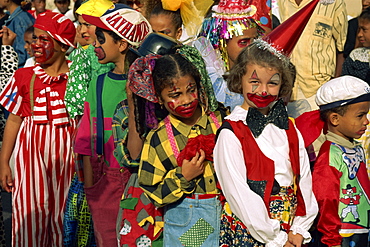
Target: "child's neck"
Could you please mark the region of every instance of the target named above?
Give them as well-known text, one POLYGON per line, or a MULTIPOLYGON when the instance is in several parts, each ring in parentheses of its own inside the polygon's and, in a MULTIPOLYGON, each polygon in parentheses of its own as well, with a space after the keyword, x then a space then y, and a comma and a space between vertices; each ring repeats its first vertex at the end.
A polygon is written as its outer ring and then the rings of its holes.
POLYGON ((47 74, 54 77, 59 75, 63 73, 65 73, 69 71, 69 68, 67 63, 65 57, 62 58, 57 60, 54 63, 50 64, 41 64, 41 66, 47 74))
POLYGON ((120 60, 116 62, 113 63, 115 63, 115 67, 112 72, 116 74, 125 74, 125 55, 123 55, 122 58, 118 59, 120 60))

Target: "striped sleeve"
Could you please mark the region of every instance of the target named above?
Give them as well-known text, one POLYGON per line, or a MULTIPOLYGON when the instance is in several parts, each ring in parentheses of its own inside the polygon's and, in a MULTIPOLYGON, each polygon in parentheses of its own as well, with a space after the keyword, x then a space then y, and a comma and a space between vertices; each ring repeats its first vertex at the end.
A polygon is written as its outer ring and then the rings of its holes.
POLYGON ((14 114, 20 116, 21 114, 21 109, 23 97, 22 97, 20 91, 19 93, 19 88, 16 79, 17 73, 16 72, 11 78, 1 93, 0 98, 0 103, 5 109, 14 114))

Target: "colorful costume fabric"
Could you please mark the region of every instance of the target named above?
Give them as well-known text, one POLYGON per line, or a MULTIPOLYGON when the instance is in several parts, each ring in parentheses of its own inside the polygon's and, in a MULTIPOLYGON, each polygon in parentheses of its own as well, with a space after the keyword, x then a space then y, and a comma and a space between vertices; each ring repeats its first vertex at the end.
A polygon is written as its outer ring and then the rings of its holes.
POLYGON ((370 77, 369 62, 369 58, 370 48, 368 47, 363 47, 355 49, 354 49, 346 59, 344 63, 343 64, 342 71, 342 75, 351 75, 355 77, 359 78, 365 81, 369 84, 370 84, 370 77))
POLYGON ((121 200, 117 224, 117 231, 120 235, 120 246, 125 247, 134 246, 140 243, 140 246, 163 246, 159 235, 163 226, 162 211, 157 209, 150 201, 144 192, 139 186, 138 181, 138 169, 140 162, 140 158, 135 160, 130 157, 127 147, 128 123, 128 104, 126 99, 117 105, 113 120, 113 132, 115 147, 114 155, 121 166, 128 168, 131 172, 131 175, 128 181, 121 200))
POLYGON ((121 75, 108 72, 104 77, 102 96, 102 104, 104 121, 104 153, 101 158, 97 157, 96 148, 97 124, 97 78, 91 81, 88 93, 84 107, 84 112, 76 138, 74 150, 76 153, 87 156, 92 156, 91 160, 91 164, 94 171, 94 185, 85 189, 86 197, 90 208, 94 223, 94 228, 96 240, 98 246, 117 246, 116 223, 120 200, 129 177, 130 173, 127 169, 121 167, 114 156, 114 144, 112 132, 112 118, 117 105, 126 98, 126 75, 121 75))
POLYGON ((330 246, 334 245, 351 246, 368 246, 368 242, 364 245, 360 242, 355 242, 356 235, 363 234, 366 241, 369 230, 369 222, 370 202, 369 198, 370 194, 370 181, 367 172, 365 161, 365 155, 363 149, 360 144, 355 141, 351 142, 333 133, 328 132, 327 136, 327 141, 322 145, 316 162, 314 166, 313 177, 313 187, 315 195, 319 204, 320 213, 317 228, 323 235, 320 242, 330 246), (353 244, 346 245, 347 240, 353 241, 353 244))
MULTIPOLYGON (((63 243, 65 247, 71 246, 88 247, 96 246, 95 239, 91 216, 86 199, 83 184, 83 165, 81 155, 75 154, 76 173, 73 179, 68 196, 64 222, 64 238, 63 243)), ((89 84, 91 80, 101 74, 107 73, 109 71, 114 67, 114 63, 102 64, 99 63, 95 54, 93 45, 82 47, 79 45, 77 49, 73 50, 69 57, 73 62, 70 69, 70 75, 68 79, 67 90, 65 98, 66 107, 71 117, 79 116, 83 114, 83 106, 86 99, 89 84)))
POLYGON ((75 127, 75 121, 68 119, 63 101, 67 80, 67 74, 61 74, 55 78, 50 76, 37 64, 36 66, 17 70, 0 96, 0 102, 7 110, 23 119, 17 137, 13 153, 15 157, 12 223, 12 246, 62 246, 62 226, 65 203, 74 168, 71 150, 71 136, 75 127))
MULTIPOLYGON (((12 46, 6 45, 1 45, 1 49, 0 76, 0 92, 4 89, 8 82, 11 77, 17 69, 18 67, 18 58, 17 54, 12 46)), ((5 126, 6 118, 5 120, 4 108, 0 106, 0 140, 4 139, 3 138, 3 134, 5 126)))
POLYGON ((70 75, 68 81, 67 90, 65 98, 66 106, 69 113, 72 117, 83 114, 84 104, 89 86, 90 81, 94 78, 101 74, 107 73, 114 68, 114 63, 102 64, 99 63, 94 51, 94 47, 90 44, 86 49, 80 46, 72 52, 69 56, 70 60, 73 61, 70 70, 70 75))
POLYGON ((187 143, 188 139, 201 135, 215 134, 216 131, 224 116, 220 111, 216 111, 215 114, 217 118, 216 122, 212 117, 207 115, 203 112, 201 117, 195 125, 191 126, 185 124, 171 116, 160 122, 158 128, 150 132, 147 137, 143 147, 139 172, 139 183, 144 192, 149 196, 156 206, 164 207, 164 246, 218 246, 220 207, 220 203, 216 195, 220 193, 216 185, 217 181, 213 167, 212 162, 208 161, 205 164, 204 174, 188 182, 183 176, 181 166, 177 162, 175 153, 184 149, 187 143), (170 128, 174 134, 169 134, 170 128), (201 199, 204 195, 208 199, 201 199))
MULTIPOLYGON (((299 171, 292 172, 291 155, 289 151, 289 139, 285 130, 277 127, 269 122, 258 137, 254 139, 259 149, 256 156, 258 162, 262 162, 267 159, 274 164, 272 172, 275 180, 281 189, 272 194, 282 192, 286 198, 292 197, 289 188, 293 185, 294 197, 298 196, 293 182, 297 179, 293 174, 300 174, 298 186, 301 191, 304 203, 305 213, 296 215, 294 208, 296 199, 284 199, 283 201, 291 201, 287 207, 281 207, 275 212, 276 208, 264 200, 271 191, 266 190, 266 181, 249 180, 247 168, 245 164, 245 157, 241 142, 235 133, 228 129, 221 129, 214 150, 215 167, 222 191, 227 200, 233 215, 230 214, 230 210, 225 205, 223 219, 230 219, 227 221, 241 221, 244 225, 237 223, 238 228, 232 226, 236 223, 229 224, 231 229, 227 229, 228 224, 223 224, 223 232, 220 243, 227 247, 236 244, 248 246, 260 246, 269 243, 283 246, 287 238, 285 232, 281 229, 288 229, 278 221, 288 221, 292 232, 301 234, 304 238, 305 244, 311 240, 308 230, 312 224, 317 213, 317 204, 311 189, 311 178, 309 162, 304 146, 304 142, 298 131, 298 153, 293 156, 297 158, 299 163, 299 171), (230 239, 230 233, 233 239, 238 235, 237 230, 244 230, 246 234, 239 235, 237 240, 230 239), (289 213, 296 217, 287 220, 289 213), (246 227, 252 238, 247 237, 246 227), (283 217, 278 215, 290 212, 283 217), (267 206, 273 211, 268 211, 267 206)), ((231 114, 224 119, 245 125, 245 130, 249 132, 246 120, 248 111, 238 105, 231 114)), ((272 173, 267 170, 259 176, 272 173)))

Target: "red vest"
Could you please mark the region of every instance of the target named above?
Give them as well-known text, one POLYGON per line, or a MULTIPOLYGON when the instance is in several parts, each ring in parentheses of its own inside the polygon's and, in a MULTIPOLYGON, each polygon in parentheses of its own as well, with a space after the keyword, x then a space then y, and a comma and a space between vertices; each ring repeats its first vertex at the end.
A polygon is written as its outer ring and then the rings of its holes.
MULTIPOLYGON (((274 161, 265 156, 260 149, 253 136, 248 126, 247 126, 241 121, 234 121, 224 120, 231 124, 234 133, 239 140, 242 146, 243 152, 247 173, 247 181, 252 191, 260 195, 263 199, 267 209, 269 210, 269 206, 270 198, 274 182, 275 169, 274 165, 274 161)), ((297 133, 292 122, 289 119, 289 128, 286 132, 289 144, 289 155, 296 185, 297 207, 296 216, 304 216, 306 213, 304 201, 299 186, 300 175, 299 152, 299 142, 297 133)))

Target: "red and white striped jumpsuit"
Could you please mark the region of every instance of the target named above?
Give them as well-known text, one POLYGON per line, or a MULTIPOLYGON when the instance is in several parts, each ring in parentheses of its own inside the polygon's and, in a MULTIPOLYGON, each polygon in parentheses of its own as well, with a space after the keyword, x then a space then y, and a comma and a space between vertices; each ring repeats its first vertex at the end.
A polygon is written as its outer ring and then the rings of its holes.
POLYGON ((13 171, 14 177, 12 227, 12 246, 16 247, 23 246, 62 246, 63 218, 65 204, 74 168, 71 147, 71 136, 76 123, 68 118, 63 99, 65 94, 67 79, 67 74, 62 74, 57 77, 52 77, 46 74, 40 66, 36 66, 17 70, 3 91, 0 96, 0 103, 10 112, 21 117, 23 121, 20 127, 13 152, 15 163, 13 171), (33 74, 36 74, 33 85, 30 84, 33 74), (33 101, 33 112, 31 112, 31 97, 33 101), (33 86, 33 97, 29 94, 33 86))

